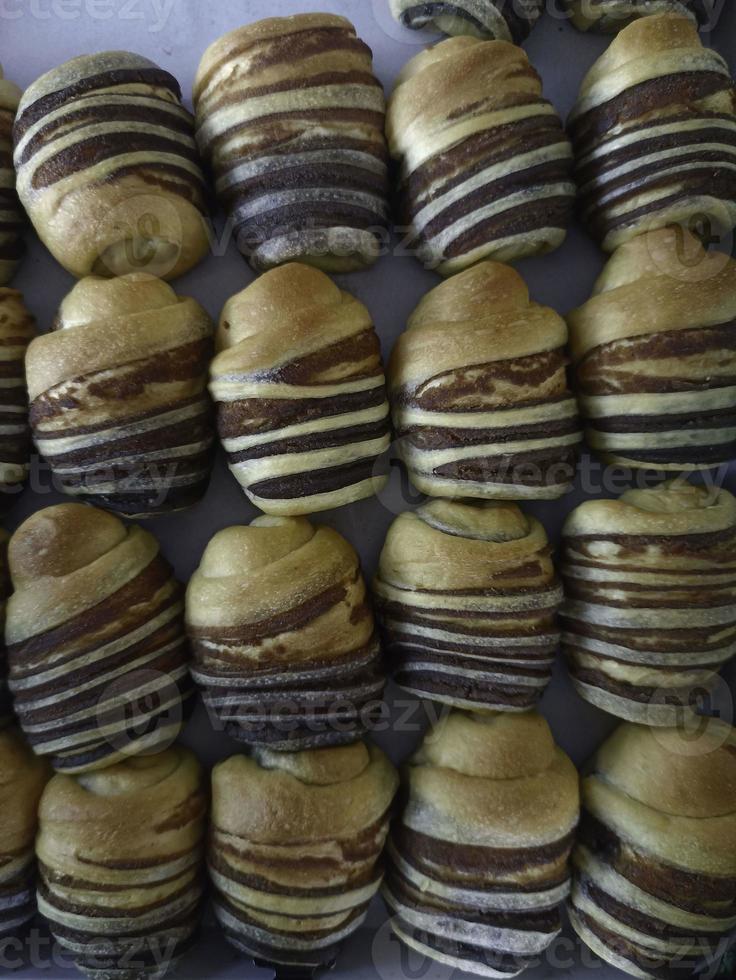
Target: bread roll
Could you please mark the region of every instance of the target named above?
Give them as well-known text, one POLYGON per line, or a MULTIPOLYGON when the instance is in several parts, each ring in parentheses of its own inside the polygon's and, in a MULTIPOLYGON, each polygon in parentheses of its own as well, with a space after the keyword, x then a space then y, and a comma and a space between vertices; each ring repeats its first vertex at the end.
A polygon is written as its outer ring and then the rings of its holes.
POLYGON ((134 980, 145 976, 162 977, 192 944, 199 920, 199 910, 203 889, 203 859, 207 798, 200 765, 190 751, 176 745, 162 753, 125 760, 101 772, 80 776, 56 775, 47 786, 40 805, 37 850, 40 868, 39 909, 49 922, 56 941, 82 973, 97 980, 134 980))
POLYGON ((568 859, 579 814, 578 775, 571 761, 555 744, 545 719, 533 712, 513 716, 451 712, 429 736, 406 768, 406 807, 393 828, 388 849, 389 861, 384 894, 393 917, 390 924, 396 936, 412 950, 447 966, 485 977, 513 977, 538 958, 562 928, 559 906, 569 891, 568 859))
POLYGON ((419 0, 390 0, 391 10, 397 20, 407 27, 414 29, 432 27, 451 35, 462 35, 520 43, 524 41, 544 10, 544 0, 448 0, 437 0, 426 2, 419 0))
POLYGON ((224 35, 206 50, 198 69, 194 87, 198 145, 214 173, 219 200, 231 220, 239 249, 259 271, 293 260, 307 262, 329 271, 346 272, 372 265, 379 253, 380 238, 387 239, 387 155, 384 133, 385 102, 382 86, 373 73, 372 52, 357 36, 351 21, 327 13, 311 13, 262 20, 224 35))
POLYGON ((7 661, 4 640, 4 634, 7 599, 11 591, 10 580, 7 563, 7 555, 9 536, 7 532, 0 528, 0 731, 12 721, 12 705, 7 683, 7 661))
POLYGON ((177 79, 147 59, 127 52, 115 51, 76 57, 40 77, 22 96, 14 128, 14 158, 19 196, 39 236, 57 260, 78 278, 94 273, 110 277, 140 270, 172 279, 198 264, 209 248, 205 186, 194 139, 192 116, 181 104, 177 79))
POLYGON ((557 248, 564 239, 576 190, 570 176, 572 151, 554 107, 542 95, 541 81, 522 49, 503 41, 483 41, 467 36, 448 39, 413 58, 401 72, 387 109, 387 134, 390 153, 397 160, 401 206, 397 223, 408 231, 405 242, 423 263, 444 275, 454 274, 485 258, 507 261, 557 248))
POLYGON ((0 65, 0 286, 7 284, 13 277, 23 252, 22 231, 24 223, 23 211, 19 204, 15 188, 16 182, 13 160, 12 127, 22 92, 15 84, 4 78, 2 67, 0 65))
POLYGON ((36 753, 49 756, 55 769, 68 773, 81 773, 110 766, 120 759, 169 744, 179 732, 183 718, 183 703, 191 694, 183 613, 183 593, 152 534, 135 525, 127 526, 112 514, 82 504, 66 503, 38 510, 19 527, 9 543, 8 560, 14 591, 7 604, 6 633, 10 686, 18 719, 36 753))
POLYGON ((388 531, 373 587, 390 670, 402 687, 422 697, 460 707, 514 711, 528 710, 540 698, 550 678, 559 640, 555 617, 563 595, 550 557, 551 551, 544 528, 536 519, 526 516, 515 504, 494 502, 464 503, 436 499, 398 517, 388 531))
POLYGON ((736 346, 733 338, 736 315, 736 263, 720 253, 707 254, 691 235, 669 228, 633 240, 616 251, 597 282, 591 299, 568 317, 580 409, 585 421, 587 444, 605 460, 631 467, 679 471, 718 466, 736 457, 736 346))
POLYGON ((339 289, 325 274, 302 264, 290 264, 265 274, 225 304, 217 336, 218 354, 211 366, 210 392, 217 405, 219 434, 228 455, 230 468, 252 502, 267 514, 294 516, 331 509, 372 495, 383 487, 387 479, 378 458, 390 445, 389 411, 379 344, 368 309, 351 295, 339 289))
POLYGON ((28 473, 31 441, 28 419, 28 401, 24 363, 27 346, 36 333, 34 319, 25 306, 22 294, 16 290, 2 287, 0 291, 0 510, 6 510, 14 501, 28 473))
POLYGON ((657 14, 672 13, 689 18, 695 23, 705 25, 711 23, 717 0, 565 0, 565 4, 570 10, 573 24, 580 30, 601 33, 615 33, 640 17, 657 14))
POLYGON ((28 349, 26 367, 31 404, 30 415, 36 446, 49 463, 57 483, 69 493, 81 496, 128 515, 147 516, 185 507, 199 501, 208 485, 215 431, 207 391, 208 365, 212 355, 213 322, 194 299, 180 297, 165 283, 142 272, 111 280, 89 277, 78 283, 62 302, 54 330, 36 339, 28 349))
POLYGON ((700 228, 704 236, 723 235, 736 225, 736 169, 734 165, 734 129, 736 125, 736 89, 724 57, 702 45, 695 23, 678 14, 662 14, 637 19, 620 33, 586 75, 568 124, 576 156, 576 175, 582 218, 603 249, 610 252, 643 232, 674 224, 700 228))
POLYGON ((638 978, 690 976, 696 964, 724 946, 718 943, 736 926, 736 737, 732 728, 720 720, 702 718, 697 738, 676 729, 653 729, 624 722, 598 752, 582 785, 583 818, 573 860, 574 876, 570 915, 576 933, 602 960, 638 978))
POLYGON ((192 672, 210 712, 232 737, 247 743, 286 751, 353 741, 366 728, 372 706, 381 696, 384 684, 378 641, 357 554, 341 535, 326 526, 313 527, 305 518, 259 517, 247 527, 231 527, 219 532, 210 542, 187 588, 187 623, 195 664, 192 672))
POLYGON ((7 938, 18 939, 22 929, 33 917, 36 911, 35 879, 36 869, 34 842, 37 826, 37 809, 43 788, 51 773, 47 763, 34 755, 15 727, 10 727, 0 732, 0 940, 7 938))
POLYGON ((243 953, 275 964, 316 967, 334 963, 341 941, 358 929, 365 917, 369 902, 380 886, 383 870, 379 860, 388 830, 391 805, 399 781, 393 766, 378 748, 358 742, 351 745, 287 753, 258 750, 254 758, 235 756, 215 767, 212 778, 212 817, 208 861, 214 892, 214 910, 228 940, 243 953))
POLYGON ((698 693, 709 687, 717 671, 736 654, 736 499, 730 493, 673 481, 651 490, 629 490, 618 500, 585 501, 569 517, 563 530, 564 550, 562 572, 567 596, 562 610, 563 646, 577 690, 586 700, 621 718, 649 725, 677 725, 685 712, 696 708, 698 693))
POLYGON ((423 298, 395 346, 388 369, 389 394, 399 451, 415 487, 430 496, 493 498, 556 498, 568 491, 574 478, 578 444, 581 440, 576 401, 567 388, 566 323, 551 309, 531 302, 524 280, 511 268, 495 262, 482 262, 435 288, 423 298))

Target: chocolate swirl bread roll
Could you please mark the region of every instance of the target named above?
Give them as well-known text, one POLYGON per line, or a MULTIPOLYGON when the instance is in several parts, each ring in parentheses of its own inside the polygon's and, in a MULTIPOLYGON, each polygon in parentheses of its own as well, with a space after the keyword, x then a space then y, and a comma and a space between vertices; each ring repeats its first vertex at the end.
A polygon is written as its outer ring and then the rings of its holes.
POLYGON ((379 492, 387 480, 378 458, 390 445, 390 423, 379 341, 367 308, 318 270, 296 263, 270 271, 226 302, 216 339, 218 354, 212 363, 210 391, 218 409, 218 431, 229 459, 230 468, 252 502, 266 513, 290 516, 313 513, 347 504, 379 492))
POLYGON ((349 742, 362 733, 384 685, 379 646, 357 554, 341 535, 326 526, 313 527, 305 518, 259 517, 247 527, 230 527, 213 536, 187 589, 187 625, 195 662, 192 673, 203 694, 208 710, 234 738, 255 745, 264 745, 282 751, 349 742))
POLYGON ((18 938, 22 928, 34 917, 36 910, 35 879, 36 867, 34 844, 37 826, 37 811, 43 788, 51 774, 48 763, 34 755, 15 726, 0 732, 0 940, 7 938, 18 938))
POLYGON ((571 761, 555 744, 545 719, 533 712, 513 716, 453 712, 430 734, 406 768, 406 807, 392 830, 384 895, 392 913, 391 926, 397 937, 413 950, 444 965, 486 977, 514 977, 545 950, 561 929, 560 904, 569 892, 568 859, 579 814, 578 775, 571 761))
POLYGON ((21 235, 24 223, 24 216, 17 197, 15 172, 13 162, 12 128, 17 108, 22 94, 20 89, 13 83, 4 78, 2 69, 0 65, 0 286, 7 284, 12 278, 22 256, 23 246, 21 235))
POLYGON ((710 25, 715 9, 716 0, 565 0, 565 5, 570 9, 572 22, 579 30, 603 33, 616 33, 638 18, 655 14, 672 13, 689 18, 699 25, 710 25))
POLYGON ((520 43, 527 37, 544 9, 544 0, 448 0, 437 0, 426 2, 422 0, 390 0, 391 10, 396 19, 405 26, 414 29, 433 27, 450 35, 462 35, 520 43))
POLYGON ((213 452, 214 428, 207 390, 208 366, 212 353, 213 324, 196 300, 178 297, 169 285, 142 272, 115 279, 85 278, 64 298, 53 330, 30 344, 26 360, 31 423, 37 448, 50 465, 57 482, 64 490, 128 515, 147 516, 185 507, 198 501, 207 488, 213 452))
POLYGON ((198 145, 214 173, 218 198, 234 225, 238 246, 256 270, 262 270, 297 259, 330 271, 347 272, 373 264, 379 253, 379 237, 386 237, 388 175, 384 130, 385 102, 382 88, 373 71, 371 50, 358 38, 351 22, 333 14, 313 13, 266 19, 228 33, 208 47, 199 66, 194 87, 198 145))
POLYGON ((583 698, 612 714, 642 724, 675 726, 684 712, 696 706, 698 693, 708 689, 717 671, 736 654, 736 499, 729 493, 672 481, 650 490, 629 490, 618 500, 585 501, 569 517, 563 530, 564 554, 562 569, 566 598, 561 614, 563 651, 567 656, 574 684, 583 698))
POLYGON ((11 592, 11 588, 7 562, 7 555, 9 536, 7 532, 0 528, 0 731, 11 722, 13 716, 11 700, 7 684, 7 659, 5 650, 4 635, 7 599, 11 592))
POLYGON ((191 114, 181 105, 181 91, 175 78, 144 57, 116 51, 77 57, 42 76, 26 90, 20 102, 14 128, 14 153, 18 194, 38 234, 55 258, 73 275, 81 277, 94 273, 108 277, 140 270, 172 279, 196 265, 208 251, 206 192, 196 147, 191 114))
POLYGON ((459 707, 515 711, 529 710, 541 696, 550 678, 559 640, 556 616, 563 592, 555 574, 546 532, 536 519, 526 516, 515 504, 495 502, 462 503, 436 499, 398 517, 389 528, 373 587, 389 665, 399 685, 422 697, 459 707))
POLYGON ((653 729, 624 722, 597 753, 582 783, 583 816, 573 859, 574 877, 570 912, 571 922, 582 941, 606 962, 636 977, 659 979, 692 976, 694 967, 723 946, 718 945, 736 925, 736 736, 732 728, 720 720, 701 718, 696 738, 678 729, 653 729))
POLYGON ((717 466, 736 457, 736 263, 720 253, 706 254, 694 238, 679 230, 664 229, 628 242, 616 251, 597 282, 591 299, 568 317, 579 405, 585 421, 587 442, 603 459, 631 467, 683 471, 717 466))
POLYGON ((495 262, 483 262, 445 282, 427 294, 409 319, 408 328, 395 345, 388 370, 389 393, 399 452, 417 489, 432 496, 494 498, 557 498, 569 490, 574 476, 580 434, 576 401, 567 388, 566 323, 551 309, 531 302, 524 280, 511 268, 495 262))
POLYGON ((19 527, 9 543, 8 560, 14 591, 7 605, 6 634, 10 686, 18 719, 36 754, 49 756, 55 769, 69 773, 81 773, 109 766, 125 756, 153 751, 172 742, 182 726, 183 703, 190 695, 182 592, 152 535, 138 526, 126 526, 112 514, 82 504, 66 503, 38 510, 19 527))
POLYGON ((96 980, 137 980, 141 977, 162 977, 192 944, 198 927, 203 885, 203 862, 207 796, 199 764, 190 751, 176 745, 166 751, 120 762, 108 769, 76 778, 57 774, 47 786, 40 805, 37 850, 40 874, 38 908, 49 922, 56 941, 82 973, 96 980))
POLYGON ((14 500, 28 474, 31 436, 28 420, 28 400, 24 361, 26 349, 36 332, 34 319, 25 306, 22 294, 16 290, 3 287, 0 291, 0 510, 6 510, 14 500))
POLYGON ((341 941, 358 929, 365 917, 370 900, 380 886, 383 870, 379 860, 387 835, 392 801, 399 781, 393 766, 378 748, 358 742, 349 746, 322 748, 293 753, 278 753, 262 748, 253 757, 235 756, 215 767, 212 778, 212 817, 208 861, 214 892, 214 910, 229 942, 248 955, 277 964, 310 967, 325 966, 335 961, 341 941))
POLYGON ((643 232, 674 224, 702 227, 703 234, 724 233, 736 226, 736 90, 725 59, 702 45, 695 23, 674 13, 639 18, 621 32, 586 75, 568 125, 577 157, 575 170, 582 218, 602 247, 609 252, 643 232))
POLYGON ((485 258, 507 261, 557 248, 564 239, 576 191, 570 177, 572 150, 554 107, 542 95, 541 81, 523 50, 503 41, 483 41, 465 36, 447 40, 413 58, 401 73, 388 105, 387 134, 391 155, 398 161, 401 204, 398 223, 409 228, 407 242, 421 261, 444 275, 451 275, 485 258))

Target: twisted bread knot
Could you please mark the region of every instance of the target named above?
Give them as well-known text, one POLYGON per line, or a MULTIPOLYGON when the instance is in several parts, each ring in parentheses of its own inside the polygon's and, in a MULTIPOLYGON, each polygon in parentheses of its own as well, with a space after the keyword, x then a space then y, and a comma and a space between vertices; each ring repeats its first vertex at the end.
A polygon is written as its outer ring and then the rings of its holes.
POLYGON ((23 252, 22 232, 25 221, 23 211, 18 201, 15 188, 16 180, 13 162, 12 127, 22 92, 16 85, 4 78, 2 67, 0 65, 0 287, 6 284, 12 279, 23 252))
POLYGON ((16 727, 10 727, 0 732, 0 937, 17 937, 26 923, 32 919, 36 911, 34 842, 36 834, 38 805, 44 786, 52 774, 46 762, 33 754, 16 727))
POLYGON ((209 46, 200 63, 195 81, 194 96, 199 147, 215 173, 217 195, 233 223, 238 246, 257 271, 298 259, 332 272, 348 272, 373 264, 379 253, 380 238, 386 235, 388 175, 384 131, 385 101, 381 84, 374 75, 371 50, 358 38, 351 22, 335 15, 318 13, 266 19, 228 33, 209 46))
POLYGON ((672 725, 697 707, 698 694, 710 687, 717 671, 736 654, 736 561, 733 552, 736 535, 736 499, 731 494, 673 482, 654 490, 627 491, 618 501, 587 501, 570 514, 564 530, 564 562, 562 568, 566 597, 562 611, 563 645, 578 692, 593 704, 622 718, 652 725, 672 725))
POLYGON ((194 678, 202 690, 208 708, 233 737, 251 744, 290 749, 350 742, 366 728, 370 708, 381 696, 384 683, 379 646, 357 554, 345 539, 327 527, 313 527, 306 519, 260 517, 247 527, 232 527, 218 533, 209 544, 187 590, 187 623, 195 660, 194 678))
POLYGON ((412 58, 399 76, 387 111, 387 137, 391 154, 399 163, 402 206, 398 222, 410 228, 410 243, 422 261, 444 275, 454 274, 485 258, 507 261, 556 248, 563 240, 576 190, 570 178, 572 151, 554 107, 542 97, 541 82, 522 49, 503 41, 482 41, 469 37, 454 37, 412 58))
POLYGON ((111 280, 89 277, 79 282, 62 302, 54 331, 38 338, 29 346, 26 365, 31 402, 30 415, 36 445, 50 464, 55 477, 67 492, 84 496, 128 515, 148 516, 194 504, 205 492, 209 477, 214 436, 207 386, 207 370, 212 351, 213 323, 194 299, 178 297, 169 285, 142 272, 111 280))
POLYGON ((384 894, 395 915, 390 924, 399 938, 411 948, 445 964, 485 976, 515 976, 550 944, 561 928, 559 905, 569 891, 568 860, 579 810, 577 771, 566 755, 555 745, 546 721, 534 712, 517 715, 451 713, 429 734, 407 769, 407 806, 392 832, 389 848, 390 862, 384 894))
POLYGON ((181 92, 176 79, 149 60, 131 53, 116 51, 77 57, 43 75, 23 93, 14 126, 14 158, 19 196, 41 240, 68 271, 79 278, 94 273, 111 277, 134 271, 143 271, 174 279, 196 265, 208 251, 206 190, 194 139, 192 115, 180 104, 181 92))
POLYGON ((692 970, 715 952, 721 939, 736 926, 736 735, 730 725, 715 719, 701 718, 695 738, 679 729, 656 729, 623 723, 597 753, 582 784, 583 819, 574 857, 574 878, 570 914, 574 928, 586 944, 605 961, 626 972, 643 977, 661 976, 663 969, 692 970))
POLYGON ((275 963, 318 966, 331 962, 340 942, 359 927, 383 876, 379 860, 388 830, 391 804, 399 781, 392 764, 378 748, 359 742, 351 745, 284 754, 261 749, 253 759, 239 755, 217 765, 213 773, 212 831, 209 852, 210 873, 215 889, 215 911, 228 939, 243 952, 275 963))
POLYGON ((605 459, 633 467, 681 471, 717 466, 736 455, 734 416, 736 409, 736 349, 732 338, 736 313, 736 262, 719 253, 706 254, 693 236, 670 228, 641 237, 619 248, 604 270, 589 301, 569 315, 572 354, 575 360, 580 409, 587 423, 587 443, 605 459))
POLYGON ((736 90, 726 61, 714 51, 703 46, 694 21, 672 13, 644 17, 625 27, 586 75, 568 124, 576 154, 575 176, 579 187, 583 219, 605 250, 610 252, 636 236, 672 224, 698 229, 704 238, 730 231, 736 224, 736 179, 733 168, 733 132, 736 121, 736 90))
POLYGON ((390 0, 391 12, 399 22, 412 29, 433 27, 449 35, 466 35, 479 38, 509 41, 519 44, 527 37, 544 10, 543 0, 526 0, 522 2, 505 0, 437 0, 426 2, 415 0, 390 0))
POLYGON ((162 968, 172 966, 190 945, 198 925, 203 886, 202 870, 207 801, 200 765, 189 750, 176 746, 159 754, 126 760, 105 770, 75 778, 57 774, 47 786, 40 805, 37 850, 40 867, 39 909, 49 922, 57 942, 71 954, 78 969, 90 977, 102 980, 112 972, 125 980, 147 975, 162 976, 162 968))
POLYGON ((389 392, 400 453, 417 488, 431 496, 554 498, 568 492, 574 475, 577 447, 581 440, 576 403, 566 384, 566 323, 552 309, 530 302, 527 286, 515 270, 498 263, 483 262, 440 285, 425 296, 409 319, 408 328, 395 345, 388 371, 389 392))
POLYGON ((31 438, 28 422, 28 401, 24 363, 27 346, 36 333, 34 319, 25 306, 22 294, 14 289, 0 288, 0 376, 3 380, 0 392, 0 495, 0 506, 6 509, 28 473, 31 438))
POLYGON ((397 682, 408 690, 440 702, 464 707, 519 711, 533 707, 549 681, 559 640, 555 619, 563 594, 554 572, 547 535, 542 525, 511 503, 458 503, 437 499, 397 518, 388 532, 373 587, 387 651, 397 682))
POLYGON ((231 469, 252 502, 269 514, 292 516, 330 509, 372 495, 386 483, 378 458, 390 445, 388 409, 379 343, 367 308, 319 271, 300 264, 290 264, 268 272, 225 304, 217 337, 218 354, 212 364, 210 390, 218 410, 218 427, 231 469))
POLYGON ((121 758, 171 743, 183 724, 184 704, 191 695, 184 627, 182 591, 152 534, 137 526, 127 527, 112 514, 80 504, 66 503, 37 511, 20 526, 10 540, 8 558, 14 591, 7 605, 6 634, 10 686, 20 724, 37 754, 49 755, 56 770, 75 773, 106 767, 121 758))

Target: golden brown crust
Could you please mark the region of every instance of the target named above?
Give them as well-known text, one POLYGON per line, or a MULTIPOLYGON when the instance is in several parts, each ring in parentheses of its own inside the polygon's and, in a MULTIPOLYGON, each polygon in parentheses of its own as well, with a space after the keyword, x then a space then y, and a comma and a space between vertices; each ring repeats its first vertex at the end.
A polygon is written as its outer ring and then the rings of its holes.
POLYGON ((710 23, 714 12, 715 0, 564 0, 572 15, 572 22, 580 31, 590 31, 594 33, 616 33, 639 18, 666 13, 673 13, 704 25, 710 23))
POLYGON ((21 725, 38 754, 49 755, 56 769, 74 773, 107 766, 121 758, 170 743, 183 723, 183 704, 191 694, 181 591, 153 536, 137 526, 126 527, 117 517, 87 505, 66 503, 39 510, 20 526, 10 541, 8 557, 14 592, 8 601, 6 627, 10 686, 21 725))
POLYGON ((4 78, 2 67, 0 65, 0 186, 3 192, 2 201, 0 205, 0 286, 4 286, 12 279, 23 253, 22 231, 25 224, 25 217, 16 196, 15 189, 15 173, 13 162, 12 129, 16 112, 21 96, 21 90, 12 82, 4 78))
POLYGON ((267 514, 294 516, 330 509, 370 496, 383 486, 386 479, 378 460, 390 443, 388 409, 380 347, 368 309, 353 296, 339 289, 324 273, 302 264, 292 263, 270 271, 228 301, 224 307, 217 336, 218 354, 211 366, 210 392, 218 407, 218 429, 233 472, 250 499, 267 514))

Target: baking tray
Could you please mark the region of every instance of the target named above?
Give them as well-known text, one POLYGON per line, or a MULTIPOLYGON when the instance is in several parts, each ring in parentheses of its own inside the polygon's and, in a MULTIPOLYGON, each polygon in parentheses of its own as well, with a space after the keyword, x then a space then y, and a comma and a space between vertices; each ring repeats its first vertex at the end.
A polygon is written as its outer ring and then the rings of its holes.
MULTIPOLYGON (((205 46, 227 31, 260 18, 320 10, 346 15, 373 50, 376 73, 388 92, 399 69, 436 35, 407 31, 393 21, 386 0, 0 0, 0 57, 6 77, 24 87, 47 70, 76 55, 122 48, 150 57, 180 81, 188 105, 195 71, 205 46)), ((229 472, 220 451, 206 498, 191 510, 147 521, 181 581, 187 582, 212 534, 225 526, 250 522, 257 514, 229 472)), ((357 295, 371 310, 386 358, 421 295, 439 282, 439 277, 402 252, 399 241, 371 270, 336 277, 342 287, 357 295)), ((547 0, 547 12, 524 47, 543 78, 545 94, 565 118, 574 101, 583 75, 608 44, 607 39, 577 32, 566 20, 559 0, 547 0)), ((346 943, 333 976, 342 980, 450 980, 452 969, 408 955, 391 936, 382 902, 375 900, 365 926, 346 943)), ((554 253, 517 263, 534 299, 564 313, 585 300, 605 258, 579 226, 572 227, 565 245, 554 253)), ((367 578, 373 575, 386 531, 395 515, 419 502, 397 465, 392 465, 390 483, 381 496, 318 515, 317 520, 335 527, 358 549, 367 578)), ((617 723, 576 696, 561 663, 540 705, 559 743, 580 766, 617 723)), ((226 299, 256 278, 232 242, 216 241, 212 255, 194 271, 174 282, 177 292, 197 298, 216 321, 226 299)), ((76 281, 54 261, 32 234, 28 234, 28 253, 13 285, 22 290, 42 332, 48 330, 60 301, 76 281)), ((229 947, 207 915, 200 944, 169 976, 183 980, 231 980, 269 976, 229 947)), ((589 975, 604 980, 619 980, 625 975, 601 963, 566 930, 540 963, 523 975, 531 980, 559 980, 589 975)), ((391 684, 386 691, 391 720, 373 735, 397 763, 405 759, 420 739, 428 720, 417 701, 391 684)), ((80 975, 44 935, 29 948, 11 950, 0 970, 20 980, 62 980, 80 975)), ((624 480, 607 493, 597 489, 599 467, 584 457, 586 491, 580 475, 574 491, 559 502, 524 505, 544 523, 554 543, 565 517, 584 497, 616 495, 629 484, 624 480)), ((213 728, 200 702, 182 738, 207 766, 240 750, 237 744, 213 728)), ((48 471, 36 470, 31 485, 18 497, 4 525, 11 531, 36 509, 67 499, 52 490, 48 471)), ((719 50, 736 71, 736 3, 724 0, 718 25, 704 40, 719 50)), ((736 670, 732 664, 719 691, 719 711, 732 722, 736 670)), ((736 492, 736 473, 728 474, 725 485, 736 492)), ((222 233, 222 216, 216 216, 216 231, 222 233)), ((721 245, 732 251, 733 241, 721 245)))

